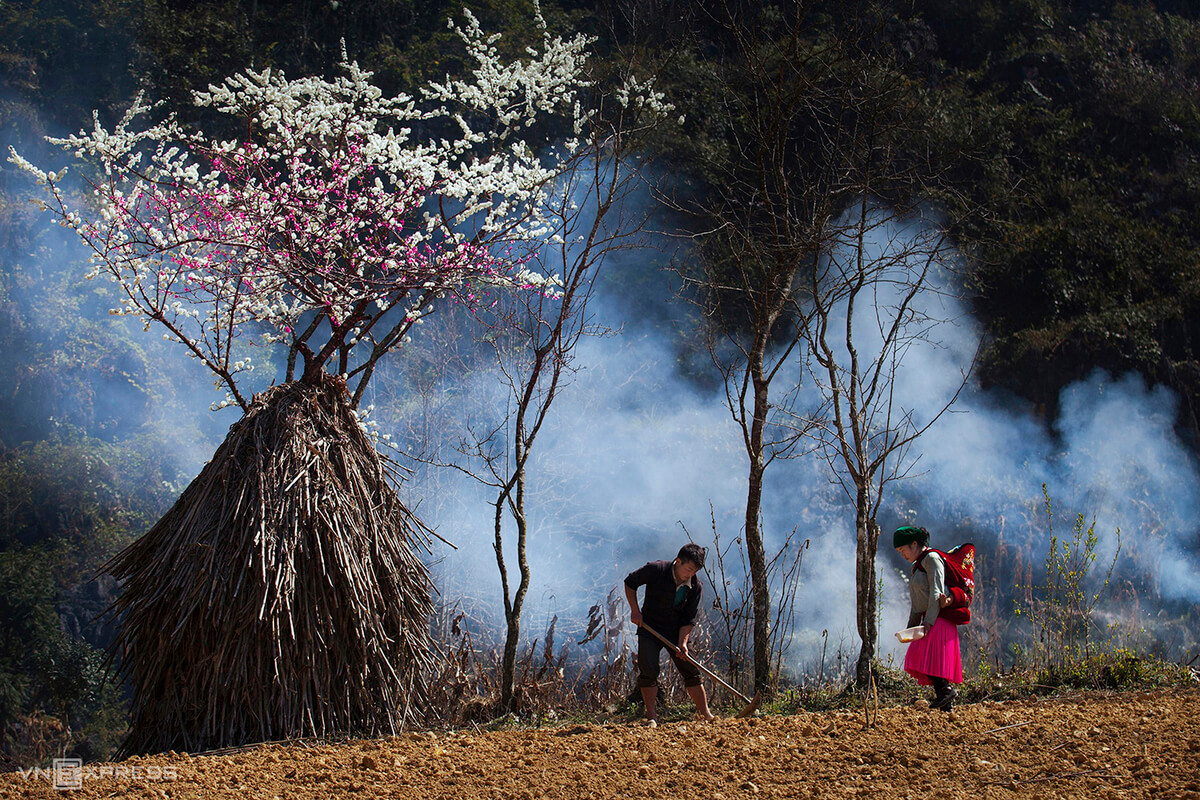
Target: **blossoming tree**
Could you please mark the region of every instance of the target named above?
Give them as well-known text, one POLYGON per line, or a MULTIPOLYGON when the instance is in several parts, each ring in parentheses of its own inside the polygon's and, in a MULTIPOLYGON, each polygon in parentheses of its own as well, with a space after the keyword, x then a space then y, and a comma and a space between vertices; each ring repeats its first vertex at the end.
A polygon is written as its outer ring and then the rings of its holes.
POLYGON ((45 172, 13 152, 9 158, 48 187, 47 208, 77 233, 92 253, 92 276, 105 273, 121 289, 121 306, 113 310, 160 326, 215 374, 228 393, 225 402, 249 410, 249 399, 238 379, 253 368, 248 340, 287 345, 287 379, 314 380, 321 370, 346 376, 357 402, 379 359, 398 345, 439 295, 474 300, 491 285, 542 287, 539 276, 522 270, 524 246, 554 234, 542 209, 556 179, 575 163, 580 139, 567 140, 552 152, 534 152, 523 135, 552 119, 581 135, 590 121, 580 102, 588 40, 582 36, 566 39, 544 35, 543 47, 527 61, 503 64, 494 44, 468 12, 466 26, 456 28, 475 64, 473 79, 429 84, 420 97, 385 97, 367 72, 343 58, 341 77, 290 80, 270 70, 246 71, 194 95, 197 105, 237 116, 246 125, 243 139, 222 140, 183 127, 174 116, 146 125, 154 109, 140 96, 111 132, 102 126, 54 141, 100 168, 85 179, 95 193, 95 207, 73 207, 63 183, 65 171, 45 172))
MULTIPOLYGON (((443 298, 479 304, 491 292, 509 288, 550 299, 563 289, 529 268, 535 255, 568 234, 570 174, 603 154, 605 137, 585 99, 588 39, 544 36, 526 59, 507 64, 470 14, 458 32, 475 67, 470 77, 429 84, 418 97, 385 97, 360 67, 343 57, 340 77, 290 80, 269 71, 246 71, 195 95, 196 103, 244 122, 245 136, 228 141, 186 128, 174 117, 148 122, 156 110, 139 98, 111 132, 102 126, 55 141, 96 167, 85 175, 95 201, 74 205, 62 172, 45 172, 13 152, 10 159, 48 186, 46 206, 91 249, 92 275, 107 275, 120 290, 120 313, 158 327, 214 373, 230 404, 245 412, 215 455, 158 524, 111 562, 109 570, 125 583, 115 611, 124 615, 114 648, 134 692, 127 752, 172 748, 191 750, 337 731, 390 732, 437 711, 431 707, 428 574, 410 546, 426 529, 401 503, 353 410, 378 365, 443 298), (247 391, 253 345, 286 348, 283 382, 256 396, 247 391), (551 126, 570 134, 554 148, 532 148, 551 126)), ((631 78, 617 93, 622 104, 660 101, 631 78)))

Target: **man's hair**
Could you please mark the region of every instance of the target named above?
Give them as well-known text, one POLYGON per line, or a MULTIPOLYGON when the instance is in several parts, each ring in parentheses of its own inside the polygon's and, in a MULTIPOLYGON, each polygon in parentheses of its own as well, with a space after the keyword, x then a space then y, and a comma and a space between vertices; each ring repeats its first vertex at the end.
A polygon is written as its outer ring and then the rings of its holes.
POLYGON ((705 566, 706 549, 694 543, 690 543, 682 546, 677 555, 677 558, 682 561, 688 561, 701 569, 705 566))

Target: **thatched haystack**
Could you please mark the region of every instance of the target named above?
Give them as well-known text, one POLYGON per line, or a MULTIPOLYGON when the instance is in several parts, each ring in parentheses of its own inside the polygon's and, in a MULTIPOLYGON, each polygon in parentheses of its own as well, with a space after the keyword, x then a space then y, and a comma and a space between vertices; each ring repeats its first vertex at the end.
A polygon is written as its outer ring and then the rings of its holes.
POLYGON ((372 736, 396 731, 426 712, 432 649, 428 628, 431 606, 428 573, 412 549, 426 544, 421 527, 389 485, 380 457, 352 415, 343 382, 325 377, 319 386, 291 382, 263 393, 168 513, 148 533, 113 559, 107 569, 125 584, 112 610, 123 618, 112 652, 132 689, 131 730, 123 748, 127 754, 174 749, 196 751, 260 741, 348 732, 372 736))

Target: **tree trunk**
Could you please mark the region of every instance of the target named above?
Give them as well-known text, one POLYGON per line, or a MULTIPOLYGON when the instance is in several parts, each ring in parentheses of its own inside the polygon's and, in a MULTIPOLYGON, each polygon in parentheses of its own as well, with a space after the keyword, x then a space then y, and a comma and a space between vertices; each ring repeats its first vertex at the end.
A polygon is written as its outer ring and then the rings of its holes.
POLYGON ((878 635, 876 610, 878 601, 875 565, 879 533, 878 524, 869 516, 867 491, 860 488, 856 501, 856 534, 857 538, 856 557, 856 594, 857 626, 862 644, 856 668, 856 684, 860 689, 869 686, 878 635))
POLYGON ((765 467, 763 438, 768 410, 768 383, 763 375, 762 360, 766 343, 764 338, 760 347, 757 340, 750 364, 754 389, 753 417, 750 432, 748 452, 750 464, 748 494, 745 521, 746 548, 749 561, 754 613, 753 641, 754 651, 754 690, 769 693, 772 685, 771 665, 770 618, 771 607, 764 540, 760 526, 761 508, 765 467))
POLYGON ((514 711, 516 706, 515 673, 516 660, 520 634, 521 618, 519 608, 512 613, 506 614, 507 629, 502 664, 500 711, 505 714, 514 711))
POLYGON ((500 677, 501 689, 500 710, 505 713, 514 711, 517 703, 515 672, 520 635, 523 606, 530 582, 530 570, 527 557, 527 524, 524 512, 524 492, 526 476, 524 465, 525 452, 525 428, 522 417, 519 413, 515 431, 515 460, 518 465, 513 483, 501 495, 497 503, 495 548, 502 577, 502 587, 504 592, 506 625, 506 637, 500 677), (517 589, 510 601, 506 570, 503 559, 501 530, 503 511, 506 500, 513 515, 517 531, 516 537, 519 579, 517 589))

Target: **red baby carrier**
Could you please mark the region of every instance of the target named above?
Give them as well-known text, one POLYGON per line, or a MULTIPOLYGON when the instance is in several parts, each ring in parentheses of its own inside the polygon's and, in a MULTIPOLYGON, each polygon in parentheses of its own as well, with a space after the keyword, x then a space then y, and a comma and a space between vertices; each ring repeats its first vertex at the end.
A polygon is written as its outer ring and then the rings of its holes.
POLYGON ((971 543, 965 543, 946 551, 927 548, 913 565, 913 575, 918 571, 925 572, 922 562, 929 553, 937 553, 942 557, 945 564, 945 585, 947 594, 951 597, 951 603, 939 611, 939 616, 956 625, 968 624, 971 618, 970 607, 975 591, 974 572, 975 546, 971 543))

